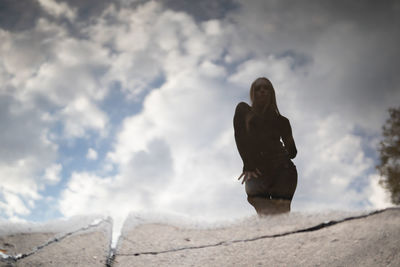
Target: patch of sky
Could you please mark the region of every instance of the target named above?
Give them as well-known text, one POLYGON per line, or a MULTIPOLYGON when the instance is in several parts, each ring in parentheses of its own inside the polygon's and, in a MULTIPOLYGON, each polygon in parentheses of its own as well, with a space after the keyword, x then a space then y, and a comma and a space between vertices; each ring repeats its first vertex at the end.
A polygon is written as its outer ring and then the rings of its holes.
POLYGON ((371 168, 366 172, 352 180, 350 184, 349 182, 348 188, 350 191, 350 189, 356 191, 357 193, 361 193, 365 188, 369 186, 370 182, 368 173, 369 173, 374 170, 371 168))
POLYGON ((19 216, 22 219, 32 222, 43 222, 63 217, 58 208, 58 203, 56 198, 43 197, 42 199, 35 201, 35 205, 33 209, 31 209, 31 213, 29 215, 19 216))
MULTIPOLYGON (((0 202, 3 202, 4 204, 5 200, 2 192, 0 190, 0 202)), ((1 212, 0 214, 1 216, 1 212)))
MULTIPOLYGON (((29 221, 34 221, 38 222, 45 221, 52 219, 58 218, 62 216, 57 207, 56 199, 47 196, 34 202, 34 207, 30 208, 27 202, 24 198, 20 198, 24 205, 30 209, 30 213, 26 215, 14 214, 16 216, 21 219, 29 221)), ((8 216, 4 212, 0 212, 0 218, 8 219, 8 216)), ((5 202, 4 196, 0 192, 0 202, 5 202)), ((44 192, 39 192, 42 193, 44 192)))
POLYGON ((356 124, 353 128, 351 132, 351 134, 361 137, 361 145, 363 152, 366 157, 370 158, 374 161, 375 165, 379 163, 379 158, 378 145, 377 141, 380 140, 380 135, 376 133, 371 133, 362 127, 356 124))
POLYGON ((238 67, 242 64, 249 60, 257 59, 257 55, 256 55, 253 53, 247 53, 246 55, 235 61, 227 61, 226 58, 229 58, 229 52, 230 51, 226 50, 222 53, 222 57, 224 59, 220 61, 217 61, 215 62, 220 64, 218 65, 223 65, 225 68, 227 72, 228 76, 229 76, 237 72, 238 72, 238 67))
POLYGON ((166 82, 166 77, 164 73, 160 72, 149 84, 148 86, 149 90, 148 90, 141 96, 143 100, 151 90, 159 88, 166 82))
MULTIPOLYGON (((226 59, 229 54, 229 52, 227 48, 224 48, 223 53, 222 51, 221 56, 216 60, 212 62, 218 66, 223 66, 225 69, 228 75, 227 77, 236 72, 236 69, 239 64, 237 63, 239 62, 227 62, 227 60, 226 59)), ((240 63, 242 63, 241 61, 240 63)))
POLYGON ((35 207, 35 216, 46 216, 47 219, 59 217, 57 211, 49 211, 46 213, 40 209, 50 209, 54 203, 51 199, 58 199, 62 191, 66 187, 73 172, 92 172, 101 176, 106 175, 115 175, 117 171, 115 168, 110 170, 104 170, 104 159, 108 151, 110 151, 112 144, 112 137, 108 137, 100 140, 94 140, 97 138, 77 138, 73 140, 60 140, 59 144, 59 153, 57 163, 62 165, 62 169, 60 173, 61 181, 54 185, 47 185, 44 190, 39 193, 47 197, 42 200, 38 201, 38 207, 35 207), (87 153, 90 148, 94 149, 97 154, 97 159, 87 159, 87 153))
POLYGON ((48 185, 39 193, 46 197, 38 201, 32 216, 36 216, 35 218, 27 216, 26 219, 38 221, 38 218, 45 217, 48 219, 56 218, 60 215, 57 210, 51 210, 55 204, 54 201, 59 198, 60 194, 66 187, 73 172, 93 172, 101 177, 106 175, 111 176, 115 175, 118 170, 114 168, 110 170, 104 170, 105 163, 104 163, 106 155, 110 151, 112 144, 113 136, 109 136, 103 139, 95 138, 95 135, 88 138, 78 138, 71 140, 60 139, 58 143, 59 147, 59 153, 57 163, 63 165, 60 173, 61 181, 54 185, 48 185), (97 154, 97 159, 90 159, 86 157, 90 148, 94 149, 97 154))
MULTIPOLYGON (((62 138, 63 132, 63 126, 61 122, 56 122, 50 131, 58 137, 56 141, 59 147, 59 154, 58 161, 63 167, 61 172, 62 180, 58 186, 48 186, 46 190, 46 195, 57 196, 60 191, 60 187, 63 187, 73 172, 80 172, 85 171, 99 173, 102 171, 108 175, 114 175, 117 170, 104 171, 104 160, 107 153, 111 150, 115 135, 124 119, 140 112, 143 107, 143 101, 151 90, 145 90, 137 96, 135 100, 127 98, 121 88, 120 83, 115 82, 110 89, 107 97, 99 105, 100 109, 107 113, 110 120, 109 131, 107 135, 102 137, 95 132, 88 131, 85 137, 72 139, 62 138), (87 158, 87 153, 90 148, 94 149, 97 154, 97 159, 93 160, 87 158)), ((160 75, 147 86, 152 89, 160 87, 165 81, 164 75, 160 75)))
MULTIPOLYGON (((58 146, 59 155, 57 162, 63 166, 61 173, 62 181, 56 186, 48 186, 44 194, 56 197, 67 182, 73 172, 92 172, 103 175, 113 175, 118 171, 114 169, 108 170, 104 170, 104 161, 107 154, 112 148, 112 144, 116 133, 121 125, 122 121, 127 117, 132 116, 138 113, 142 110, 142 104, 145 97, 150 91, 142 92, 135 101, 128 99, 122 91, 119 83, 115 82, 110 89, 107 97, 99 105, 100 109, 107 113, 110 122, 107 136, 99 136, 96 132, 88 131, 85 137, 75 138, 63 138, 63 126, 62 122, 56 122, 50 131, 56 136, 56 142, 58 146), (96 151, 97 155, 97 159, 88 159, 87 155, 90 148, 96 151)), ((158 87, 165 82, 165 78, 160 76, 151 83, 149 87, 158 87)))
POLYGON ((276 57, 278 59, 287 58, 287 57, 292 59, 292 61, 290 65, 291 70, 295 70, 299 68, 303 67, 310 64, 312 62, 312 58, 310 56, 303 54, 297 52, 292 50, 286 50, 281 53, 277 54, 276 57))
POLYGON ((90 69, 90 71, 92 75, 92 77, 96 77, 98 79, 104 76, 108 71, 110 67, 105 65, 101 65, 91 64, 90 69))
POLYGON ((379 162, 379 154, 377 150, 377 145, 376 141, 378 140, 379 136, 376 134, 372 134, 362 127, 358 125, 355 125, 351 132, 353 135, 361 137, 361 148, 364 156, 372 160, 372 163, 364 173, 355 179, 349 184, 349 188, 351 188, 359 193, 368 186, 370 182, 368 176, 371 174, 377 173, 375 167, 379 162))
POLYGON ((58 110, 59 112, 59 107, 55 104, 51 102, 47 96, 40 94, 38 94, 33 96, 33 102, 35 103, 35 107, 39 107, 42 110, 46 111, 46 113, 54 115, 58 110))
MULTIPOLYGON (((40 194, 45 196, 49 198, 58 198, 60 193, 66 185, 68 181, 67 179, 61 179, 57 184, 53 185, 45 185, 47 186, 43 189, 45 190, 40 191, 40 194)), ((62 170, 59 176, 64 177, 63 172, 62 170)))
POLYGON ((110 86, 108 95, 105 98, 99 105, 100 109, 107 113, 112 125, 119 125, 125 117, 131 116, 138 113, 142 110, 142 103, 144 98, 146 94, 143 93, 139 95, 139 101, 133 101, 128 99, 122 90, 121 85, 119 81, 115 81, 110 86))
POLYGON ((368 207, 371 206, 372 203, 367 199, 362 199, 364 200, 360 200, 354 203, 354 209, 360 210, 364 210, 368 207))
POLYGON ((72 172, 77 171, 89 171, 98 170, 100 162, 104 156, 103 152, 109 148, 109 143, 102 141, 96 143, 96 138, 89 137, 91 138, 77 138, 73 140, 62 140, 59 144, 59 157, 58 161, 62 164, 63 168, 62 171, 63 177, 69 177, 72 172), (98 155, 98 160, 91 160, 86 158, 89 148, 94 148, 98 155))

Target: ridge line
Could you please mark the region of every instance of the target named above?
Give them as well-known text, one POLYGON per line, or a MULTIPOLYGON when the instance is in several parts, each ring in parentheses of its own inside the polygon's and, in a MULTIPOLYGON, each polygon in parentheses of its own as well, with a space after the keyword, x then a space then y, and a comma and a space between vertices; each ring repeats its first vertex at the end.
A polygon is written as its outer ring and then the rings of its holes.
POLYGON ((376 210, 363 215, 353 216, 348 217, 338 220, 332 220, 320 223, 316 225, 309 227, 277 234, 268 235, 264 235, 246 239, 239 239, 228 241, 222 241, 212 244, 195 246, 183 247, 173 249, 157 251, 148 251, 132 253, 115 253, 114 256, 130 256, 151 255, 155 255, 176 252, 184 250, 190 250, 221 246, 224 245, 228 245, 236 243, 252 242, 257 240, 269 238, 275 238, 300 233, 317 231, 318 230, 329 227, 334 225, 348 221, 360 219, 372 216, 390 210, 400 210, 400 208, 393 207, 380 210, 376 210))

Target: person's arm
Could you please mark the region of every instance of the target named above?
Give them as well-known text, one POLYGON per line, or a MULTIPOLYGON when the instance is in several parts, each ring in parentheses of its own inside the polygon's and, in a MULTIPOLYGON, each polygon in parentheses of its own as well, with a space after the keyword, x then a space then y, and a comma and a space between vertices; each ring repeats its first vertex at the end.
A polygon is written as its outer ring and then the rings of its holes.
POLYGON ((237 105, 236 109, 233 122, 234 126, 234 134, 237 148, 241 157, 243 161, 243 172, 251 172, 256 170, 256 167, 252 158, 251 148, 251 144, 248 133, 246 127, 246 117, 250 109, 249 105, 243 102, 242 102, 237 105))
POLYGON ((282 116, 281 117, 281 134, 284 145, 289 154, 289 158, 293 159, 294 158, 296 157, 297 153, 297 151, 294 139, 292 133, 292 131, 290 123, 288 119, 282 116))
POLYGON ((235 112, 233 123, 234 123, 234 134, 237 148, 241 157, 243 161, 243 173, 239 176, 238 181, 243 177, 242 184, 254 177, 257 178, 261 173, 256 167, 252 155, 251 148, 251 144, 248 133, 246 127, 246 117, 250 109, 249 105, 243 102, 242 102, 237 105, 235 112))

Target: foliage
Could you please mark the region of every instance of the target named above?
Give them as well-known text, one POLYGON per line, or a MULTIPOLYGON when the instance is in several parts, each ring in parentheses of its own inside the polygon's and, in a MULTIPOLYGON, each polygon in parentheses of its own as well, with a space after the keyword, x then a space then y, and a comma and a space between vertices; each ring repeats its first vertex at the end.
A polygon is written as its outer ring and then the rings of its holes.
POLYGON ((383 139, 380 143, 378 150, 380 154, 380 163, 377 167, 381 175, 380 184, 391 193, 391 201, 395 204, 400 204, 400 107, 398 108, 389 108, 389 114, 390 116, 382 128, 383 139))

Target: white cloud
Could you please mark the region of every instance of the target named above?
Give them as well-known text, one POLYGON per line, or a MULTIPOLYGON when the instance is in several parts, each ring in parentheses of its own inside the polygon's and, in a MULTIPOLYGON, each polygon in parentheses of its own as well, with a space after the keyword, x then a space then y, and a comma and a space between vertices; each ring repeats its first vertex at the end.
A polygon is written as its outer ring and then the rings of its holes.
POLYGON ((110 58, 110 69, 104 80, 109 83, 116 81, 121 85, 122 89, 127 95, 130 98, 136 99, 138 95, 153 88, 149 85, 156 80, 161 73, 160 56, 159 46, 165 45, 168 41, 163 39, 162 43, 155 39, 157 36, 154 32, 154 22, 158 20, 161 12, 160 5, 152 1, 145 4, 141 5, 134 11, 129 8, 117 11, 112 4, 99 19, 97 24, 92 25, 86 30, 94 42, 101 45, 110 46, 117 51, 110 58), (117 20, 115 24, 109 25, 106 20, 107 16, 111 16, 117 20))
POLYGON ((45 186, 54 182, 49 180, 43 176, 44 170, 54 162, 58 146, 49 140, 47 132, 47 123, 40 119, 40 115, 38 111, 29 109, 25 111, 19 109, 20 103, 10 96, 0 94, 0 122, 3 127, 0 133, 1 144, 0 145, 0 175, 1 179, 0 190, 0 197, 4 198, 4 201, 0 208, 0 214, 5 214, 11 218, 17 215, 27 215, 28 213, 25 208, 34 208, 33 202, 41 198, 40 192, 45 186), (29 203, 27 206, 22 203, 29 203))
POLYGON ((61 138, 51 130, 59 122, 63 127, 66 138, 87 136, 87 130, 102 135, 107 133, 108 118, 106 114, 98 108, 97 103, 103 99, 107 90, 101 78, 95 77, 106 71, 107 59, 105 50, 93 43, 82 41, 69 37, 65 28, 40 18, 37 23, 30 31, 20 32, 8 32, 1 30, 2 43, 0 45, 0 53, 2 60, 0 71, 0 121, 2 125, 0 151, 0 176, 2 180, 0 188, 0 197, 5 199, 0 212, 11 218, 28 214, 15 199, 19 199, 25 203, 29 209, 35 208, 35 202, 41 199, 47 185, 54 184, 61 180, 60 173, 62 165, 56 164, 58 149, 57 142, 61 138), (6 199, 5 194, 14 196, 6 199))
POLYGON ((38 163, 33 159, 26 158, 24 159, 20 159, 14 163, 8 164, 1 164, 0 169, 0 173, 2 178, 2 182, 1 189, 15 194, 19 194, 35 199, 39 198, 37 185, 30 172, 36 169, 34 165, 38 163))
POLYGON ((30 213, 30 211, 19 197, 15 194, 10 193, 8 192, 4 192, 3 195, 6 203, 8 204, 4 206, 5 211, 8 216, 11 216, 15 214, 22 215, 26 215, 30 213))
POLYGON ((54 164, 47 168, 46 167, 44 178, 46 180, 50 183, 53 184, 57 183, 61 180, 60 173, 62 169, 62 165, 60 164, 54 164))
MULTIPOLYGON (((302 135, 295 141, 300 144, 298 157, 296 160, 299 171, 299 184, 297 192, 297 197, 307 199, 318 199, 316 205, 334 208, 335 207, 342 209, 355 209, 359 205, 358 201, 366 197, 364 192, 355 193, 356 188, 351 187, 351 183, 359 179, 363 179, 367 180, 367 174, 374 165, 372 159, 365 156, 361 143, 362 137, 353 135, 349 131, 350 123, 343 120, 337 116, 333 115, 325 119, 320 118, 314 125, 309 125, 307 135, 302 135)), ((308 208, 312 209, 315 203, 308 203, 308 208)))
MULTIPOLYGON (((141 112, 125 119, 116 137, 113 149, 108 154, 108 162, 117 166, 118 175, 106 178, 95 174, 75 173, 60 203, 65 213, 69 215, 91 209, 122 215, 131 210, 144 210, 178 212, 197 216, 202 215, 210 218, 235 217, 253 212, 246 202, 244 190, 235 179, 240 174, 241 164, 233 139, 232 118, 236 102, 247 100, 250 83, 258 76, 270 77, 277 91, 278 103, 283 114, 288 116, 291 121, 300 156, 295 160, 299 173, 299 184, 294 203, 295 209, 324 209, 328 208, 349 209, 378 205, 376 200, 371 200, 370 175, 374 162, 363 150, 363 136, 353 133, 358 123, 345 115, 352 110, 340 109, 333 112, 329 97, 324 97, 323 80, 332 70, 319 65, 330 60, 340 60, 336 57, 314 60, 313 48, 300 44, 297 51, 295 42, 289 42, 281 47, 266 35, 259 37, 265 31, 277 34, 279 18, 266 29, 257 27, 261 18, 261 13, 255 15, 255 24, 233 25, 227 21, 211 21, 200 25, 195 23, 192 18, 184 14, 161 10, 154 1, 143 5, 132 13, 132 20, 123 22, 127 25, 144 26, 123 28, 112 33, 112 38, 107 39, 98 32, 112 32, 106 24, 92 27, 93 36, 113 45, 113 41, 126 62, 135 62, 123 64, 120 57, 116 57, 116 66, 132 66, 145 62, 144 69, 148 71, 146 63, 154 67, 143 76, 136 69, 134 76, 140 79, 138 84, 129 84, 122 67, 113 70, 126 87, 132 92, 155 79, 160 71, 165 74, 165 84, 147 94, 141 112), (96 191, 102 192, 98 198, 83 187, 75 185, 79 175, 79 181, 97 185, 96 191), (135 38, 143 34, 142 29, 146 29, 146 38, 131 46, 117 40, 124 37, 135 38), (239 63, 230 74, 217 60, 225 60, 229 63, 239 63), (89 205, 81 205, 78 210, 68 209, 78 200, 89 205), (109 195, 113 195, 113 205, 104 204, 109 195), (297 52, 282 54, 286 49, 297 52), (363 183, 368 186, 357 185, 353 183, 363 183), (220 31, 221 24, 226 30, 220 31), (256 55, 246 59, 251 54, 256 55)), ((326 43, 316 30, 310 34, 319 46, 326 43)), ((326 88, 332 91, 338 84, 333 73, 326 88)), ((332 93, 334 97, 347 93, 345 89, 340 88, 332 93)), ((115 10, 109 11, 108 15, 117 15, 115 10)), ((290 40, 290 34, 281 38, 290 40)), ((238 12, 236 16, 249 15, 238 12)))
MULTIPOLYGON (((218 41, 206 43, 206 33, 188 16, 170 11, 162 12, 153 6, 159 14, 148 30, 148 35, 160 41, 161 47, 152 50, 162 52, 156 59, 164 69, 167 81, 159 88, 150 92, 144 100, 142 112, 125 119, 117 136, 114 149, 109 153, 108 159, 117 166, 120 171, 119 175, 110 178, 103 178, 92 174, 89 178, 80 176, 79 181, 88 179, 92 184, 96 184, 93 180, 99 181, 98 186, 114 198, 113 204, 105 207, 102 200, 92 202, 101 204, 90 209, 107 211, 118 215, 131 210, 155 210, 186 213, 195 215, 206 214, 219 217, 235 214, 239 210, 245 211, 245 203, 237 201, 243 196, 242 187, 234 181, 241 168, 239 161, 234 170, 230 161, 231 156, 238 158, 236 154, 231 131, 225 132, 226 128, 231 126, 231 118, 235 103, 231 103, 231 97, 240 94, 240 89, 233 87, 232 92, 227 92, 223 80, 226 74, 225 68, 211 62, 219 56, 223 49, 217 46, 218 41), (182 49, 170 43, 168 47, 163 45, 174 39, 178 44, 182 44, 182 49), (213 209, 213 205, 226 208, 224 212, 213 209), (113 186, 109 186, 107 179, 113 180, 113 186), (231 166, 222 171, 221 166, 231 166), (228 144, 223 137, 229 136, 228 144), (166 28, 175 30, 165 32, 166 28), (220 203, 226 200, 230 203, 220 203)), ((64 211, 70 213, 69 206, 75 205, 74 199, 81 197, 80 203, 86 203, 93 198, 80 190, 71 190, 82 186, 74 186, 74 175, 60 203, 64 211)), ((147 20, 136 13, 136 21, 147 20)), ((80 205, 80 212, 88 207, 80 205)), ((132 53, 133 57, 141 57, 132 53)))
POLYGON ((50 14, 56 17, 66 16, 68 19, 72 21, 75 19, 76 15, 76 10, 71 8, 70 8, 68 4, 64 2, 58 2, 54 0, 38 0, 38 1, 43 8, 50 14))
POLYGON ((92 148, 89 148, 87 154, 86 153, 86 158, 92 160, 97 160, 98 156, 98 155, 97 151, 92 148))
POLYGON ((106 114, 95 106, 93 103, 89 102, 87 98, 78 98, 70 103, 60 112, 61 120, 64 121, 65 127, 65 133, 67 137, 84 137, 86 132, 91 129, 93 129, 101 133, 105 129, 108 119, 106 114))
POLYGON ((210 20, 203 23, 202 26, 203 27, 206 34, 209 35, 218 35, 222 33, 221 24, 219 20, 210 20))
MULTIPOLYGON (((0 188, 0 194, 9 196, 0 202, 0 209, 11 218, 28 213, 47 185, 59 182, 63 165, 56 162, 58 150, 57 141, 84 138, 88 147, 97 147, 104 136, 113 139, 102 169, 90 172, 70 170, 66 188, 59 199, 60 211, 67 216, 88 212, 107 213, 122 217, 132 210, 170 211, 214 218, 242 216, 254 212, 246 202, 244 189, 236 179, 242 167, 233 139, 232 119, 235 106, 239 101, 247 101, 250 84, 258 76, 270 77, 277 92, 279 109, 290 119, 299 153, 295 160, 299 173, 299 183, 294 202, 295 209, 382 207, 386 205, 375 181, 373 155, 367 154, 366 136, 377 139, 387 106, 399 102, 398 82, 395 78, 378 95, 376 84, 382 81, 391 55, 397 55, 387 37, 387 33, 368 28, 361 23, 350 19, 340 23, 321 5, 315 6, 320 15, 308 17, 308 8, 299 3, 289 8, 283 3, 270 4, 262 1, 242 2, 242 6, 223 18, 198 23, 188 13, 166 10, 156 0, 138 4, 133 10, 129 5, 119 9, 111 4, 100 16, 81 26, 81 39, 74 36, 61 24, 40 19, 35 27, 23 33, 12 33, 1 30, 0 99, 10 103, 0 108, 0 118, 7 130, 1 133, 0 160, 0 176, 5 178, 0 188), (141 102, 141 111, 125 118, 118 126, 102 108, 116 84, 126 97, 141 102), (389 51, 387 56, 374 52, 381 50, 389 51), (51 130, 60 125, 62 134, 51 130)), ((64 3, 42 0, 41 4, 49 14, 74 20, 76 12, 64 3)), ((95 160, 99 157, 93 148, 88 148, 86 158, 95 160)), ((120 103, 113 103, 116 111, 120 103)))
POLYGON ((389 197, 387 193, 379 183, 380 177, 377 175, 371 175, 370 180, 370 184, 368 188, 367 187, 367 192, 369 196, 369 200, 373 208, 383 208, 394 205, 390 203, 389 197))
POLYGON ((2 196, 4 202, 0 202, 0 214, 4 214, 10 217, 30 214, 30 210, 33 206, 32 200, 37 200, 41 198, 39 191, 42 186, 49 183, 38 175, 38 171, 40 171, 40 162, 34 158, 26 158, 5 164, 3 163, 0 164, 0 177, 2 177, 2 182, 0 186, 0 196, 2 196))

